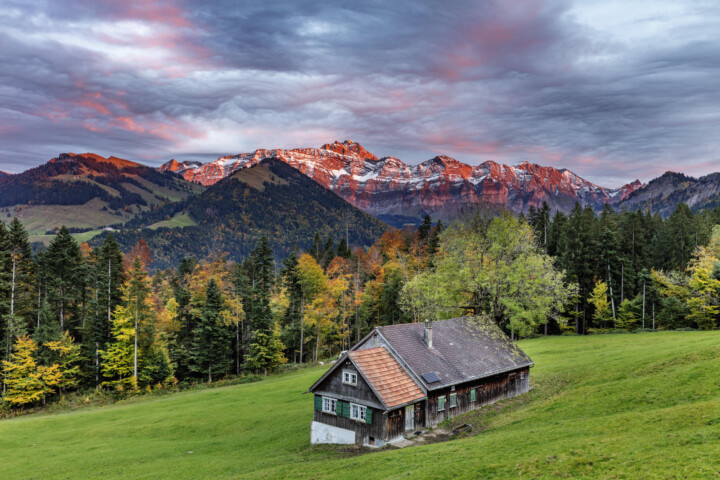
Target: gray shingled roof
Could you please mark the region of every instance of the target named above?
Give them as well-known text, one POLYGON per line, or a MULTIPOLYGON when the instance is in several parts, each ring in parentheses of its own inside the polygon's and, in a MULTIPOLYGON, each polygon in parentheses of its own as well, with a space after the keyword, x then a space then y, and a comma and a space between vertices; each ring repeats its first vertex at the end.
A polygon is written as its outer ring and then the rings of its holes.
POLYGON ((533 365, 532 361, 516 344, 512 343, 500 328, 492 320, 484 320, 478 317, 463 317, 454 319, 433 322, 433 348, 428 348, 424 341, 424 323, 414 323, 379 327, 377 329, 426 389, 433 390, 475 379, 487 377, 499 373, 533 365), (421 375, 434 371, 441 381, 428 384, 421 375))

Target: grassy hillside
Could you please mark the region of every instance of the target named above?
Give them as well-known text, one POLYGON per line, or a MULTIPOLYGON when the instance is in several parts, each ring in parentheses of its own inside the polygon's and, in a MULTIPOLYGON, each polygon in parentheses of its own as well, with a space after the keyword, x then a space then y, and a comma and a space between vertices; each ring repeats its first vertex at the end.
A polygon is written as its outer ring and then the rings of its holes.
POLYGON ((71 228, 92 229, 92 233, 86 232, 78 239, 86 241, 101 232, 103 226, 124 224, 142 212, 146 212, 168 203, 181 201, 204 190, 202 186, 188 182, 174 175, 159 172, 146 166, 114 157, 106 158, 92 154, 63 154, 45 164, 16 175, 0 176, 0 220, 9 222, 13 216, 23 222, 31 237, 31 242, 40 242, 47 245, 52 238, 51 232, 63 225, 71 228))
POLYGON ((315 478, 622 478, 720 478, 720 332, 671 332, 649 334, 543 338, 520 342, 537 364, 531 373, 537 387, 529 394, 483 410, 483 416, 470 414, 470 422, 485 429, 476 436, 438 444, 352 456, 348 447, 309 446, 309 425, 312 415, 312 398, 302 393, 324 370, 323 366, 271 378, 259 383, 185 393, 159 398, 137 399, 113 406, 59 415, 27 417, 0 422, 0 462, 3 479, 50 478, 315 478))

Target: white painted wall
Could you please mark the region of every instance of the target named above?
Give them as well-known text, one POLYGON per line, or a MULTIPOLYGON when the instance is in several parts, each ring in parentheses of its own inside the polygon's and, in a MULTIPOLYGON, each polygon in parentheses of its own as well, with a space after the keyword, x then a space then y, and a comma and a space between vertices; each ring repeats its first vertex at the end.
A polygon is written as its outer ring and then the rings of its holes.
POLYGON ((311 444, 354 444, 356 435, 354 431, 341 428, 329 425, 319 422, 313 421, 311 424, 311 444))

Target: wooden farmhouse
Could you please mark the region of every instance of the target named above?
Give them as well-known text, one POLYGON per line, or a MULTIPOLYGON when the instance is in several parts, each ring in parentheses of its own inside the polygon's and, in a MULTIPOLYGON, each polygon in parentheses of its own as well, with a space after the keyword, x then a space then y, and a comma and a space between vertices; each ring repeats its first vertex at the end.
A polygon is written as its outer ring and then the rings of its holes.
POLYGON ((362 444, 377 447, 401 438, 404 434, 436 425, 445 420, 501 399, 518 395, 529 391, 529 369, 533 364, 532 360, 504 334, 494 322, 474 317, 462 317, 443 321, 377 327, 337 361, 310 389, 314 396, 314 417, 311 427, 311 443, 362 444))

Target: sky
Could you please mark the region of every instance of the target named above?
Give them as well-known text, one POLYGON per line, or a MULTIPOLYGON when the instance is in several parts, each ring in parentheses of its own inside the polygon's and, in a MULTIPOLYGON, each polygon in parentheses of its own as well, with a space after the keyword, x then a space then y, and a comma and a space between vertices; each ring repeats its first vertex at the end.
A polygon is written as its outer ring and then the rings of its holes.
POLYGON ((514 165, 526 161, 567 169, 603 186, 616 187, 638 178, 646 182, 670 169, 696 176, 720 170, 720 2, 712 1, 525 1, 281 1, 49 0, 0 0, 0 170, 18 172, 43 163, 62 152, 92 152, 157 165, 170 159, 206 161, 259 148, 317 147, 335 140, 353 139, 380 157, 392 155, 414 165, 441 153, 473 165, 488 160, 514 165))

